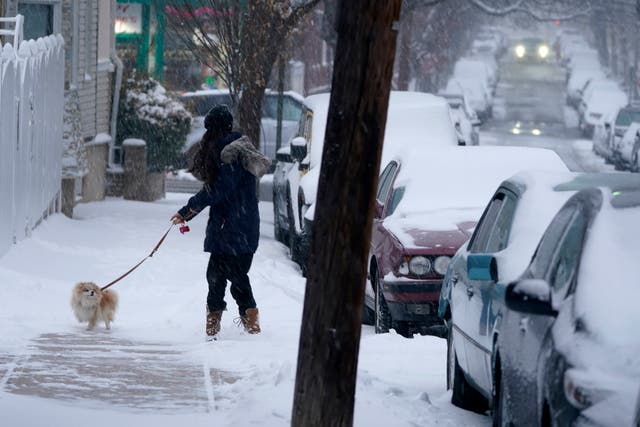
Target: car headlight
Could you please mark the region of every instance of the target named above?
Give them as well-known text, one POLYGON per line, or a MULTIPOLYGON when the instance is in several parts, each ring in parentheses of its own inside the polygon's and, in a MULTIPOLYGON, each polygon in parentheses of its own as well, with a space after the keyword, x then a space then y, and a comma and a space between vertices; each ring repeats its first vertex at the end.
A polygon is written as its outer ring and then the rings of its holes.
POLYGON ((451 259, 449 256, 440 256, 435 259, 435 260, 433 264, 433 267, 436 272, 441 275, 444 275, 446 272, 450 263, 451 259))
POLYGON ((542 59, 546 58, 549 54, 549 47, 546 45, 542 45, 538 47, 538 54, 542 59))
POLYGON ((410 259, 409 265, 409 270, 412 274, 419 275, 425 275, 431 271, 431 261, 427 257, 421 256, 415 256, 410 259))
POLYGON ((515 48, 515 53, 518 58, 523 58, 526 53, 526 49, 524 45, 517 45, 515 48))

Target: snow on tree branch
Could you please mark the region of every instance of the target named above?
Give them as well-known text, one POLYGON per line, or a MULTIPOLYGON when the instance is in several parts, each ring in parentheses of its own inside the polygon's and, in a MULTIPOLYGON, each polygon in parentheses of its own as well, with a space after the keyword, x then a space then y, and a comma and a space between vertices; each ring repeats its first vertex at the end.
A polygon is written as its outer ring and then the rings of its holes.
POLYGON ((487 13, 493 15, 504 15, 512 13, 524 13, 539 21, 562 20, 568 20, 587 15, 592 11, 591 0, 568 0, 564 1, 548 0, 468 0, 475 6, 487 13))

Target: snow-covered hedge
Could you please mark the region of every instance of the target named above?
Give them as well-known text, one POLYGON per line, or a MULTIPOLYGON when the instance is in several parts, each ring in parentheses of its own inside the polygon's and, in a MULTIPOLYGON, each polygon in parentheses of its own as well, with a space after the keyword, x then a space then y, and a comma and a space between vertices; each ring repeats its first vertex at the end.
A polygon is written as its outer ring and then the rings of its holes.
POLYGON ((147 144, 147 164, 150 172, 161 172, 172 168, 178 158, 191 127, 191 116, 181 103, 169 97, 160 83, 151 78, 139 79, 129 78, 123 88, 124 92, 121 97, 118 119, 118 141, 120 145, 125 139, 132 138, 143 139, 147 144))

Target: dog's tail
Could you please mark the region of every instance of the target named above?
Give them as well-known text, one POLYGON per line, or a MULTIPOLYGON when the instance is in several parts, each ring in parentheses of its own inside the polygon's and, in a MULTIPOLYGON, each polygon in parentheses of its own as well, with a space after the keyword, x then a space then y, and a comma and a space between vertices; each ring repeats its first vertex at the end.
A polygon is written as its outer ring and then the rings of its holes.
POLYGON ((118 295, 114 291, 110 290, 105 290, 102 294, 102 298, 100 303, 103 313, 107 316, 109 321, 113 321, 114 314, 118 304, 118 295))

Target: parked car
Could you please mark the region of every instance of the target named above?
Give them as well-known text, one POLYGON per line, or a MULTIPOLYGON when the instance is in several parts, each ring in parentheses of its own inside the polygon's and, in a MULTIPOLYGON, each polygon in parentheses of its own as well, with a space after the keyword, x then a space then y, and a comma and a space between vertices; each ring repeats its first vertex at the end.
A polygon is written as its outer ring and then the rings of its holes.
MULTIPOLYGON (((632 103, 622 108, 617 109, 613 112, 606 114, 600 122, 596 124, 594 131, 593 143, 594 151, 605 159, 609 163, 613 163, 618 161, 619 153, 623 138, 630 125, 635 122, 640 122, 640 104, 636 103, 632 103)), ((630 162, 633 153, 631 151, 627 158, 630 162)))
POLYGON ((555 216, 544 234, 528 267, 519 279, 507 286, 504 298, 508 308, 503 316, 494 356, 494 419, 497 425, 548 425, 631 426, 635 413, 636 395, 640 381, 640 336, 637 332, 640 316, 637 306, 640 290, 636 285, 640 273, 638 241, 640 236, 637 220, 640 216, 640 177, 628 174, 615 174, 607 178, 607 184, 595 183, 595 187, 583 190, 571 197, 555 216))
POLYGON ((479 129, 482 123, 482 121, 478 118, 476 113, 467 101, 466 97, 461 94, 457 94, 439 93, 438 95, 446 99, 451 111, 452 119, 457 132, 459 132, 465 144, 463 145, 479 145, 479 129))
POLYGON ((520 277, 526 269, 545 230, 566 201, 578 191, 617 182, 622 174, 588 174, 533 172, 528 172, 512 177, 501 185, 487 207, 469 242, 461 247, 454 257, 444 279, 438 314, 447 321, 448 341, 448 386, 453 389, 452 403, 463 408, 482 411, 499 403, 495 401, 496 385, 495 379, 496 361, 500 361, 498 345, 503 327, 505 313, 504 296, 507 285, 520 277))
MULTIPOLYGON (((192 129, 187 138, 187 142, 182 152, 186 153, 194 143, 200 141, 205 132, 204 125, 204 117, 211 108, 218 104, 225 104, 231 107, 231 99, 228 89, 213 89, 185 93, 180 96, 180 100, 193 115, 192 129)), ((261 151, 275 163, 276 158, 277 134, 277 114, 278 92, 267 90, 262 107, 262 114, 260 140, 261 151)), ((295 92, 289 91, 283 93, 283 107, 281 144, 285 145, 297 130, 303 109, 304 98, 295 92)))
POLYGON ((493 91, 497 82, 497 76, 494 69, 484 60, 479 58, 465 57, 456 61, 452 74, 453 78, 462 79, 479 79, 488 87, 493 91))
POLYGON ((617 111, 606 113, 600 120, 595 123, 592 139, 593 152, 598 155, 604 158, 606 163, 612 163, 614 158, 613 145, 613 125, 615 122, 617 111))
POLYGON ((640 122, 634 122, 628 127, 620 141, 615 147, 614 152, 614 163, 617 170, 628 170, 632 172, 640 172, 640 161, 639 157, 640 143, 640 122))
POLYGON ((616 87, 612 86, 600 86, 587 93, 581 102, 581 111, 579 119, 579 128, 584 137, 591 137, 596 123, 608 113, 619 110, 629 103, 628 96, 623 91, 616 87))
POLYGON ((519 171, 538 164, 565 166, 554 151, 537 148, 488 146, 484 147, 470 147, 415 149, 400 149, 387 164, 379 178, 376 200, 376 211, 372 231, 368 268, 369 281, 366 286, 363 323, 374 324, 376 333, 385 333, 392 327, 401 335, 409 337, 416 333, 443 333, 442 322, 437 313, 441 284, 451 258, 462 244, 468 239, 480 216, 484 206, 499 183, 519 171), (465 172, 459 176, 450 176, 451 168, 465 172), (446 184, 435 184, 446 176, 446 184))
MULTIPOLYGON (((612 93, 620 93, 624 94, 617 82, 607 78, 590 78, 585 84, 580 93, 580 101, 578 105, 578 111, 580 116, 583 116, 588 105, 591 101, 591 97, 597 92, 601 94, 612 93)), ((627 100, 624 105, 628 104, 627 100)))
POLYGON ((598 67, 590 67, 577 70, 570 74, 567 84, 567 105, 571 106, 577 109, 579 105, 582 95, 582 90, 590 79, 605 79, 605 73, 598 67))
MULTIPOLYGON (((330 94, 318 94, 306 98, 305 102, 309 106, 309 110, 299 128, 298 137, 292 139, 291 144, 280 151, 274 175, 274 221, 275 233, 288 240, 292 258, 305 270, 309 249, 310 229, 305 227, 305 215, 315 201, 319 177, 330 94)), ((392 91, 390 96, 385 133, 383 154, 396 144, 417 146, 424 145, 432 147, 443 146, 457 146, 460 142, 452 123, 449 106, 443 98, 424 93, 392 91)))
POLYGON ((526 62, 546 62, 550 57, 551 50, 547 42, 542 39, 533 37, 524 38, 516 43, 513 49, 514 55, 517 61, 526 62))
POLYGON ((446 322, 448 343, 447 384, 453 389, 452 403, 463 408, 480 411, 485 410, 492 399, 494 343, 500 329, 500 319, 504 310, 504 289, 508 283, 518 278, 526 268, 541 236, 555 214, 566 200, 575 192, 586 186, 592 185, 592 181, 583 176, 568 172, 565 166, 556 164, 555 171, 527 171, 514 176, 503 182, 490 200, 470 240, 457 251, 444 278, 438 313, 446 322))
POLYGON ((483 121, 492 116, 492 99, 490 90, 482 80, 468 78, 464 79, 460 78, 451 78, 448 82, 444 90, 445 93, 464 95, 479 118, 480 117, 483 121))

